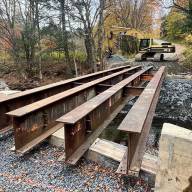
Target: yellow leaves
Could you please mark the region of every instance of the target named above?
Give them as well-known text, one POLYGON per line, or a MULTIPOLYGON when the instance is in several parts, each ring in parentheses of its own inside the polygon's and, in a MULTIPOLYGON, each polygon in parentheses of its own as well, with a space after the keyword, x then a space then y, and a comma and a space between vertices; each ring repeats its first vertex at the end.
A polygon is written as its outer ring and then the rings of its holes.
POLYGON ((190 34, 186 36, 185 39, 186 43, 190 45, 192 45, 192 34, 190 34))
POLYGON ((187 7, 189 3, 189 0, 178 0, 176 1, 177 5, 184 7, 187 7))
POLYGON ((55 39, 52 39, 44 37, 45 38, 41 39, 41 45, 42 49, 47 49, 45 48, 49 49, 52 48, 52 49, 56 47, 55 39))

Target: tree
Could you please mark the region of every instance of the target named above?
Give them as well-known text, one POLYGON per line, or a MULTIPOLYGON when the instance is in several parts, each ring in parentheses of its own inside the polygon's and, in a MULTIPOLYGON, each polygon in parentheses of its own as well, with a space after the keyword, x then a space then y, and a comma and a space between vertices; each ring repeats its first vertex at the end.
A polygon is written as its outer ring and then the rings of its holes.
POLYGON ((170 38, 172 39, 177 38, 181 38, 181 36, 183 36, 188 33, 191 33, 192 27, 192 1, 190 0, 180 0, 174 1, 174 0, 170 3, 172 4, 165 4, 164 6, 168 8, 171 8, 171 10, 167 17, 165 17, 161 27, 165 37, 165 33, 167 33, 166 35, 170 38))
POLYGON ((65 61, 69 64, 70 62, 69 51, 68 42, 69 36, 68 38, 68 33, 66 27, 67 29, 67 19, 66 15, 68 6, 67 4, 67 0, 59 0, 60 6, 59 10, 61 15, 61 20, 62 30, 62 34, 63 46, 66 60, 65 58, 65 61))
POLYGON ((17 45, 17 38, 19 38, 20 34, 20 28, 17 22, 18 10, 18 5, 16 1, 17 0, 2 0, 0 3, 0 35, 1 41, 5 46, 4 47, 8 49, 10 52, 10 53, 14 60, 15 64, 19 65, 19 51, 18 53, 19 48, 17 45))
POLYGON ((111 6, 108 11, 112 13, 112 16, 115 16, 118 23, 123 27, 133 28, 143 30, 149 30, 150 32, 152 25, 152 19, 154 11, 157 5, 158 5, 156 1, 154 0, 129 0, 131 1, 123 0, 109 0, 111 6))
POLYGON ((105 0, 100 0, 100 10, 99 15, 98 30, 97 32, 98 36, 98 49, 97 51, 99 60, 101 65, 101 69, 104 69, 103 57, 104 57, 103 53, 103 49, 104 35, 105 35, 104 32, 104 13, 106 2, 105 0))
POLYGON ((174 11, 170 13, 167 18, 167 24, 166 28, 167 32, 167 37, 171 39, 181 39, 183 34, 185 33, 186 29, 185 30, 186 26, 186 16, 181 13, 177 12, 174 12, 174 11))
POLYGON ((41 50, 40 41, 41 37, 40 36, 40 26, 39 21, 40 23, 39 14, 39 1, 37 0, 29 0, 31 1, 24 0, 26 1, 21 1, 19 5, 20 7, 20 24, 22 27, 21 35, 21 39, 22 47, 24 52, 27 65, 26 68, 27 76, 30 78, 37 75, 38 72, 40 79, 42 78, 41 67, 41 63, 40 54, 41 50), (38 53, 38 57, 39 59, 37 63, 36 59, 37 49, 39 51, 38 53), (25 5, 25 9, 24 10, 23 5, 25 5), (39 47, 38 48, 38 49, 35 48, 39 47))
POLYGON ((73 9, 71 11, 71 15, 74 19, 76 21, 82 24, 83 26, 82 31, 84 39, 85 46, 87 55, 87 63, 90 69, 96 71, 97 71, 96 58, 96 49, 94 35, 94 28, 98 19, 99 14, 100 10, 100 6, 98 5, 97 1, 91 0, 71 0, 72 5, 73 9))

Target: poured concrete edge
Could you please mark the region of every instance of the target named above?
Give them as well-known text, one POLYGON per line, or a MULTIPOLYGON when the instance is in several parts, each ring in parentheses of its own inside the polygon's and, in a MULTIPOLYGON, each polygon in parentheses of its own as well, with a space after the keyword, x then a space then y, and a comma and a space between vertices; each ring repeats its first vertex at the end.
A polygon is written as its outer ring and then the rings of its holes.
POLYGON ((160 145, 159 154, 160 162, 156 178, 155 192, 188 192, 192 190, 192 131, 172 124, 164 123, 162 133, 160 140, 160 145))
POLYGON ((51 135, 50 140, 49 138, 49 143, 52 145, 59 147, 63 147, 64 145, 64 127, 58 130, 58 131, 51 135))

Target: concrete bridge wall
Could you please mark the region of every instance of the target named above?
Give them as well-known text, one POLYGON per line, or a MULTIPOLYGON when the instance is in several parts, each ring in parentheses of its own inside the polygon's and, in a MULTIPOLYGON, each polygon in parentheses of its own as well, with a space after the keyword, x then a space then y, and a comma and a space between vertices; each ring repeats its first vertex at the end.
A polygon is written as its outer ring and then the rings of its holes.
POLYGON ((159 156, 160 157, 159 168, 156 178, 156 192, 191 192, 192 190, 192 179, 192 131, 170 124, 164 124, 160 141, 160 145, 159 156))

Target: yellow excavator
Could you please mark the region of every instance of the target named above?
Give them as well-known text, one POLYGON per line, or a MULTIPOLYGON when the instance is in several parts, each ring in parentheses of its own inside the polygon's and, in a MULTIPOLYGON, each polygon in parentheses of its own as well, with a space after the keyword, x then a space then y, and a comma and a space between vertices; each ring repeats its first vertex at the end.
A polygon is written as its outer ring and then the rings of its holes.
MULTIPOLYGON (((118 27, 114 26, 106 30, 107 34, 107 37, 104 43, 104 47, 106 51, 107 55, 107 57, 111 57, 117 50, 120 46, 119 44, 119 40, 126 36, 133 37, 137 40, 136 47, 137 53, 135 57, 136 62, 137 61, 143 61, 149 59, 149 58, 154 60, 155 61, 164 61, 164 54, 167 53, 175 53, 176 49, 175 50, 175 46, 168 42, 165 42, 160 40, 156 40, 150 37, 150 35, 141 32, 135 29, 130 28, 120 27, 118 27)), ((134 44, 136 43, 133 40, 134 44)))
POLYGON ((175 53, 176 49, 175 46, 168 42, 164 42, 162 41, 156 40, 149 38, 142 38, 144 39, 140 39, 139 48, 139 53, 135 56, 135 60, 138 61, 143 61, 149 59, 149 58, 154 60, 155 61, 164 61, 164 54, 167 53, 175 53))

